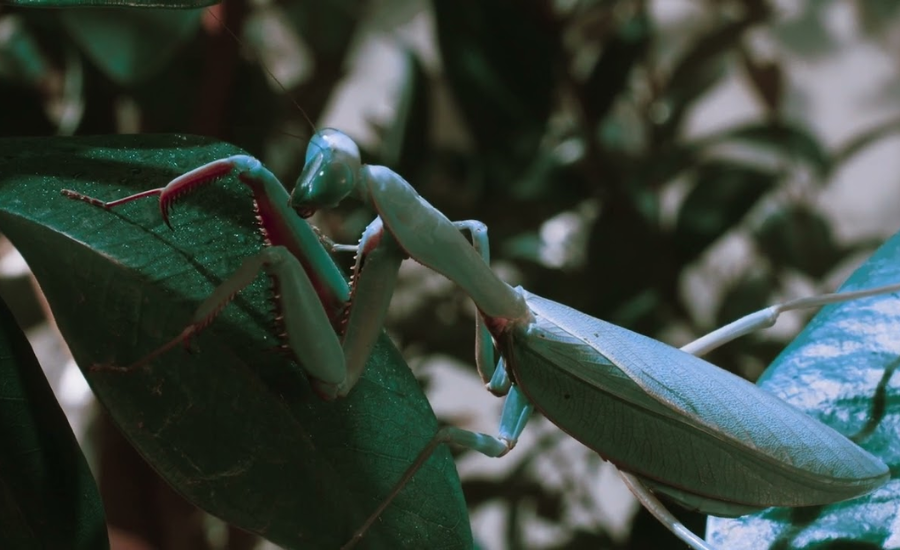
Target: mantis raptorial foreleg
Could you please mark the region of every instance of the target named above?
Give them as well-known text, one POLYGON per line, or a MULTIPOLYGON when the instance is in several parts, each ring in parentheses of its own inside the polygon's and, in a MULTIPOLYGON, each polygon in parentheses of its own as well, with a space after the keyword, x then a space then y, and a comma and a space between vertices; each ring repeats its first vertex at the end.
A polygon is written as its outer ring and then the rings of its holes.
MULTIPOLYGON (((360 241, 356 262, 353 269, 353 290, 348 311, 348 318, 343 336, 345 356, 349 365, 364 365, 371 348, 367 343, 372 342, 380 331, 394 290, 400 263, 406 256, 391 232, 385 232, 380 216, 366 228, 360 241), (366 276, 361 276, 364 268, 366 276)), ((493 345, 491 336, 480 316, 476 316, 476 344, 475 349, 476 363, 483 377, 489 380, 494 371, 493 345)), ((468 233, 472 241, 472 247, 482 258, 484 262, 490 261, 486 225, 476 220, 450 222, 459 232, 468 233)), ((362 369, 349 370, 345 386, 349 392, 362 373, 362 369)))
POLYGON ((825 294, 816 296, 799 298, 771 306, 747 315, 720 328, 680 348, 683 351, 697 356, 701 356, 727 343, 740 337, 756 331, 774 326, 781 314, 790 311, 822 307, 826 305, 900 291, 900 284, 893 284, 871 289, 825 294))
POLYGON ((100 367, 115 370, 130 370, 146 364, 179 344, 185 344, 196 334, 211 324, 240 291, 253 282, 261 272, 267 273, 275 284, 275 300, 280 303, 290 303, 293 307, 285 309, 276 317, 278 335, 286 341, 282 350, 307 349, 304 365, 311 377, 319 381, 326 387, 340 384, 345 378, 343 371, 335 366, 342 364, 343 358, 340 341, 332 330, 297 330, 306 326, 330 326, 331 322, 316 294, 312 283, 298 260, 283 246, 275 246, 266 249, 244 261, 240 268, 214 290, 210 296, 197 308, 190 324, 174 339, 127 367, 100 367))
POLYGON ((64 195, 108 210, 145 197, 158 196, 160 212, 164 222, 171 228, 169 221, 169 210, 175 202, 199 187, 219 179, 230 173, 234 173, 252 190, 262 234, 268 244, 285 246, 302 264, 325 308, 330 317, 335 316, 344 306, 349 297, 349 290, 344 279, 320 244, 319 235, 305 222, 297 218, 289 207, 289 195, 278 179, 255 158, 245 155, 238 155, 211 162, 188 172, 174 179, 165 186, 107 202, 70 190, 61 190, 64 195))
MULTIPOLYGON (((319 235, 288 208, 289 196, 275 176, 252 157, 238 155, 209 163, 174 179, 164 187, 143 192, 107 203, 69 190, 62 191, 64 195, 107 209, 149 196, 158 196, 161 214, 165 223, 170 226, 169 211, 174 201, 202 186, 233 172, 252 190, 257 211, 260 229, 270 247, 246 261, 239 270, 214 290, 198 309, 191 324, 174 341, 134 364, 142 364, 206 327, 237 293, 265 270, 276 282, 275 298, 285 349, 291 351, 309 375, 316 391, 326 399, 345 394, 361 373, 375 340, 380 332, 380 318, 371 323, 366 315, 351 316, 345 325, 357 338, 339 340, 336 331, 342 328, 344 312, 350 293, 343 276, 338 272, 320 243, 319 235)), ((371 279, 393 286, 398 253, 374 255, 366 261, 366 271, 375 274, 371 279)), ((367 310, 377 317, 386 307, 386 303, 381 309, 367 310)), ((370 280, 357 274, 356 280, 370 280)), ((366 240, 359 246, 368 246, 366 240)))
MULTIPOLYGON (((395 285, 399 266, 405 255, 390 232, 384 232, 381 220, 377 219, 366 228, 358 245, 337 245, 287 209, 288 195, 276 177, 252 157, 238 155, 211 162, 174 179, 166 186, 107 202, 69 190, 62 190, 66 196, 108 209, 147 197, 158 196, 162 218, 170 228, 169 211, 174 201, 200 186, 216 180, 233 171, 253 191, 261 230, 270 247, 246 261, 241 268, 214 290, 198 309, 191 324, 174 340, 135 363, 132 367, 143 364, 207 327, 229 302, 263 271, 273 278, 276 288, 275 297, 284 350, 292 353, 310 376, 317 393, 326 398, 346 395, 358 380, 381 328, 395 285), (317 276, 321 269, 332 264, 322 260, 320 243, 333 251, 357 251, 352 292, 348 293, 339 274, 326 272, 327 277, 317 276)), ((476 317, 478 366, 488 379, 494 369, 491 337, 481 319, 476 317)), ((451 223, 455 231, 469 232, 474 250, 487 262, 486 229, 483 223, 469 220, 451 223)))

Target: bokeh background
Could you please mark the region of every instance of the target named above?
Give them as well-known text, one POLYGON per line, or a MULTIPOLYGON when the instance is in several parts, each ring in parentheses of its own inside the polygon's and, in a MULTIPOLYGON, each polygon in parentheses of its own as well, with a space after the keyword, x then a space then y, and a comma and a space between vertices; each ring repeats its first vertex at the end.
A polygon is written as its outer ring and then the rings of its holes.
MULTIPOLYGON (((494 268, 507 282, 673 344, 682 344, 735 317, 785 298, 833 289, 900 223, 900 4, 892 0, 527 0, 371 0, 229 0, 208 10, 40 10, 0 7, 0 136, 173 132, 209 135, 237 144, 261 159, 290 187, 299 173, 311 127, 340 127, 360 144, 367 162, 392 167, 451 219, 483 219, 490 227, 494 268)), ((478 544, 486 548, 657 548, 675 544, 638 506, 607 463, 537 416, 514 452, 499 461, 464 452, 457 459, 478 544)), ((170 491, 117 434, 94 405, 89 390, 54 329, 25 265, 8 243, 0 243, 0 292, 26 330, 100 482, 116 548, 255 548, 266 544, 203 515, 170 491)), ((411 262, 405 262, 386 328, 414 369, 442 422, 493 434, 501 402, 484 391, 473 366, 473 306, 450 282, 411 262)), ((799 314, 713 354, 712 362, 754 380, 805 321, 799 314)), ((311 220, 339 242, 354 242, 373 214, 353 204, 311 220)), ((683 514, 694 531, 703 531, 703 517, 683 514)))

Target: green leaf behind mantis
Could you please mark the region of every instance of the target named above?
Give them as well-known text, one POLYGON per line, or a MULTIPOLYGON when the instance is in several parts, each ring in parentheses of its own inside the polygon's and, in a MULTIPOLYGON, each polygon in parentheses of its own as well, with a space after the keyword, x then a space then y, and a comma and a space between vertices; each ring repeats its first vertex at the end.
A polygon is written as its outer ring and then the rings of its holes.
MULTIPOLYGON (((892 478, 887 484, 866 496, 830 506, 798 509, 771 508, 757 514, 730 520, 710 517, 706 539, 718 547, 738 550, 768 548, 801 550, 826 547, 895 548, 900 536, 900 378, 894 374, 900 364, 900 302, 896 293, 837 304, 824 308, 764 373, 758 384, 844 434, 890 466, 892 478)), ((846 291, 877 287, 900 281, 900 237, 899 233, 893 237, 856 271, 840 289, 846 291)))
POLYGON ((146 81, 163 70, 182 45, 194 35, 200 25, 204 9, 178 9, 126 10, 111 8, 110 9, 66 10, 59 15, 66 31, 92 61, 108 78, 123 86, 133 86, 146 81))
POLYGON ((510 186, 519 176, 537 151, 551 111, 556 81, 557 57, 561 46, 558 31, 545 3, 532 1, 514 3, 501 0, 484 0, 477 2, 458 2, 451 0, 433 0, 437 39, 447 80, 488 169, 489 185, 510 186))
MULTIPOLYGON (((94 391, 128 439, 169 483, 194 503, 217 516, 289 548, 337 548, 376 507, 437 429, 437 422, 416 380, 386 336, 379 341, 362 380, 346 399, 325 403, 314 395, 299 368, 271 350, 278 343, 268 327, 272 320, 267 278, 261 277, 237 298, 210 327, 191 340, 192 352, 176 347, 144 367, 132 370, 103 368, 128 365, 181 333, 199 302, 262 245, 254 223, 249 191, 233 177, 207 187, 180 201, 170 216, 175 232, 163 225, 155 199, 145 199, 108 212, 61 196, 60 188, 72 188, 102 198, 116 198, 160 185, 205 162, 241 152, 234 147, 203 138, 175 136, 114 136, 0 141, 0 228, 22 252, 38 279, 62 331, 94 391)), ((472 545, 467 513, 451 455, 444 447, 423 468, 362 541, 361 547, 465 548, 472 545)))

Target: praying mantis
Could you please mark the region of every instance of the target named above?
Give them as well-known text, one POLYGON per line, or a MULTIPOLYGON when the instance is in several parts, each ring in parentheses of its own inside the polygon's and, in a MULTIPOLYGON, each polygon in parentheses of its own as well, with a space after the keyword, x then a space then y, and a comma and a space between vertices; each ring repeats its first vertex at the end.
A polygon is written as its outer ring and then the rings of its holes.
POLYGON ((480 313, 476 319, 476 364, 489 391, 506 397, 497 437, 451 427, 442 429, 346 547, 352 546, 438 445, 452 442, 498 458, 513 448, 535 407, 558 426, 620 468, 638 499, 693 548, 707 547, 670 517, 653 495, 659 493, 680 504, 715 515, 732 516, 770 506, 801 506, 836 502, 871 492, 889 478, 886 465, 842 436, 766 392, 694 356, 755 329, 770 325, 781 311, 899 290, 900 285, 786 303, 734 323, 679 350, 508 285, 490 270, 486 227, 475 221, 452 222, 423 199, 399 175, 384 167, 362 165, 354 141, 336 129, 317 132, 307 148, 305 167, 291 195, 259 161, 243 154, 218 160, 188 172, 163 187, 107 202, 66 189, 64 195, 108 209, 145 197, 158 196, 162 216, 168 225, 172 201, 231 172, 252 190, 262 231, 270 247, 250 258, 200 305, 191 324, 169 343, 131 365, 141 365, 185 341, 212 322, 233 297, 263 270, 277 280, 283 341, 308 374, 312 386, 325 400, 347 395, 361 374, 388 307, 401 261, 408 256, 453 280, 473 299, 480 313), (379 214, 363 234, 358 247, 351 294, 341 292, 342 277, 333 268, 318 236, 304 220, 318 209, 333 207, 349 196, 361 200, 379 214), (494 344, 500 351, 499 365, 494 359, 494 344))

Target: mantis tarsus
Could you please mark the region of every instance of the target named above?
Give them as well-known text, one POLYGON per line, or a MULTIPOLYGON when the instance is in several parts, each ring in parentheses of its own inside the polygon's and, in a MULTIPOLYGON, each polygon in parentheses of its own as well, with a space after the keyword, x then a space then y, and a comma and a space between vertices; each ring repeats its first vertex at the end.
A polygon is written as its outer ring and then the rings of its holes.
POLYGON ((694 356, 753 330, 771 325, 781 311, 899 290, 900 285, 847 294, 822 296, 772 307, 730 325, 679 350, 503 283, 490 269, 486 228, 479 222, 451 222, 416 193, 399 175, 384 167, 360 164, 358 147, 343 132, 327 129, 316 133, 307 149, 304 169, 291 196, 258 160, 241 155, 218 160, 180 176, 166 186, 107 203, 66 189, 63 194, 107 208, 157 194, 165 223, 172 200, 232 171, 252 189, 262 229, 271 247, 250 258, 199 307, 192 323, 169 344, 137 362, 142 364, 206 327, 235 295, 265 269, 278 283, 284 343, 302 365, 319 395, 328 399, 348 394, 360 375, 389 305, 399 264, 407 255, 454 281, 473 299, 480 312, 476 324, 476 362, 485 385, 496 395, 507 394, 497 437, 451 428, 442 429, 399 482, 395 490, 347 545, 351 547, 438 445, 452 442, 498 458, 513 448, 534 407, 567 432, 619 468, 640 501, 680 537, 696 549, 706 546, 668 514, 652 493, 660 493, 681 504, 714 515, 732 516, 771 506, 803 506, 836 502, 871 492, 889 478, 887 466, 843 436, 751 384, 694 356), (351 295, 338 291, 340 275, 327 260, 318 236, 303 219, 319 209, 335 206, 346 197, 360 199, 379 214, 360 239, 351 295), (494 360, 494 343, 500 351, 499 367, 494 360), (471 244, 460 231, 471 233, 471 244))

